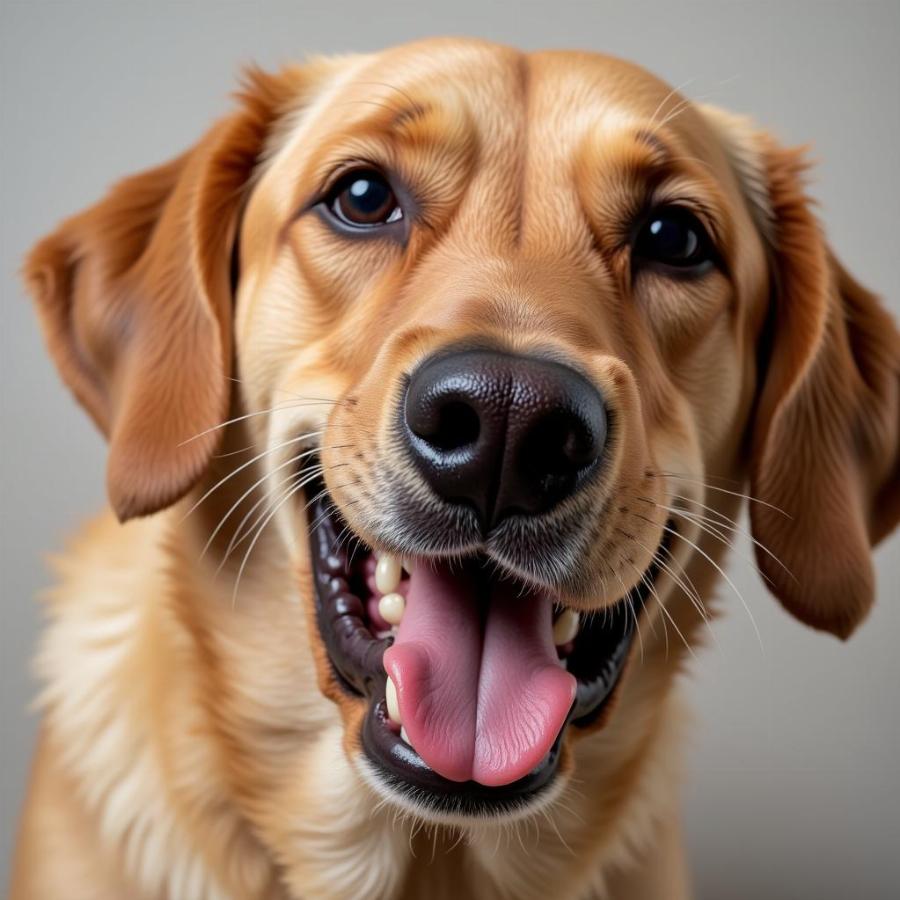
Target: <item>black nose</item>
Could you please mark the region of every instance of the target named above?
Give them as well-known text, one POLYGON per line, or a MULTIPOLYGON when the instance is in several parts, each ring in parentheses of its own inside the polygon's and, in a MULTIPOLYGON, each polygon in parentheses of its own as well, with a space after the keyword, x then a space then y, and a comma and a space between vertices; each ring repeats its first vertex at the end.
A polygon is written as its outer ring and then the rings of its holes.
POLYGON ((596 388, 576 371, 557 362, 488 350, 465 350, 428 359, 412 376, 405 401, 406 438, 416 465, 435 492, 446 500, 473 506, 488 529, 509 515, 542 513, 575 492, 592 472, 604 448, 607 432, 607 419, 604 401, 596 388))

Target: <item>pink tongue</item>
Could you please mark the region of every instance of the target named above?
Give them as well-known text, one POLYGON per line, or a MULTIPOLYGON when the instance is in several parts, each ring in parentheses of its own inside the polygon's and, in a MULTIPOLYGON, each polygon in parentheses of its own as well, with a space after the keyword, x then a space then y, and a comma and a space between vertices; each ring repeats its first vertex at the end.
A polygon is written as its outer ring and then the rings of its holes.
POLYGON ((453 781, 474 780, 486 786, 506 785, 528 774, 550 750, 574 700, 576 681, 559 663, 552 636, 552 603, 547 597, 523 592, 521 587, 499 581, 492 586, 491 595, 480 611, 472 575, 445 566, 420 563, 411 577, 403 619, 393 646, 384 654, 384 664, 397 689, 401 716, 412 747, 433 770, 453 781))

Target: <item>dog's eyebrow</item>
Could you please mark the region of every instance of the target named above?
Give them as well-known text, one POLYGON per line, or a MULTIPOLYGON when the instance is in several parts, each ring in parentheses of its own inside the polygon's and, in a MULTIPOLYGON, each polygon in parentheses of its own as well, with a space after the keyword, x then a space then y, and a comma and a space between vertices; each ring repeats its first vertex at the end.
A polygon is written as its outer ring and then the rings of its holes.
POLYGON ((645 128, 640 128, 634 134, 634 139, 648 148, 653 151, 657 158, 655 162, 661 165, 671 160, 671 153, 670 149, 661 136, 645 128))
POLYGON ((401 132, 406 128, 428 115, 433 110, 429 105, 420 103, 409 97, 409 103, 401 107, 385 101, 367 98, 361 98, 345 101, 351 104, 363 104, 379 108, 392 114, 389 119, 379 114, 361 124, 362 129, 382 133, 401 132))
POLYGON ((430 111, 428 105, 418 102, 406 91, 392 84, 382 81, 356 81, 354 85, 369 87, 382 87, 390 90, 408 103, 406 107, 397 108, 391 103, 383 98, 382 100, 362 99, 355 102, 369 103, 394 112, 392 119, 388 123, 386 127, 390 130, 399 128, 424 116, 430 111))
POLYGON ((426 116, 429 111, 429 107, 414 101, 409 106, 397 111, 389 125, 389 130, 398 130, 426 116))

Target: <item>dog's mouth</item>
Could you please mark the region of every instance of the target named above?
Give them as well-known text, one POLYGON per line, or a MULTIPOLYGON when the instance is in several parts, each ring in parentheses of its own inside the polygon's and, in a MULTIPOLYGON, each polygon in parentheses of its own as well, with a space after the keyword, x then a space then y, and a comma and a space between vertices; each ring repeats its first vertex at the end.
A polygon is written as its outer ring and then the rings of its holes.
POLYGON ((668 551, 665 538, 637 585, 611 609, 581 615, 557 604, 550 590, 532 586, 504 573, 487 557, 476 555, 463 559, 401 558, 374 552, 357 540, 347 540, 347 528, 322 483, 310 490, 310 533, 317 624, 340 689, 368 701, 361 737, 362 748, 382 784, 434 811, 484 816, 521 808, 550 785, 559 767, 561 740, 567 726, 584 727, 596 722, 609 704, 626 662, 640 614, 668 551))

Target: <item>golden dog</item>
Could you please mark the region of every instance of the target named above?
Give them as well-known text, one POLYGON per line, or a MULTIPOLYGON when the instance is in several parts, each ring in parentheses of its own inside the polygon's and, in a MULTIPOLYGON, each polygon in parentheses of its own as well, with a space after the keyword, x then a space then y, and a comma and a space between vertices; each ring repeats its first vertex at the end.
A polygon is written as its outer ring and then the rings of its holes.
POLYGON ((687 102, 651 75, 622 61, 588 53, 530 53, 470 40, 432 40, 371 55, 318 60, 271 75, 251 71, 234 111, 177 160, 129 179, 37 245, 24 266, 51 353, 66 382, 109 440, 108 486, 112 511, 85 527, 63 558, 38 659, 45 716, 17 851, 14 898, 81 898, 680 898, 690 894, 678 823, 679 745, 685 724, 675 677, 708 624, 711 594, 747 483, 758 566, 773 595, 802 622, 847 638, 874 599, 871 547, 898 522, 898 335, 890 317, 831 255, 803 190, 804 160, 740 118, 687 102))

